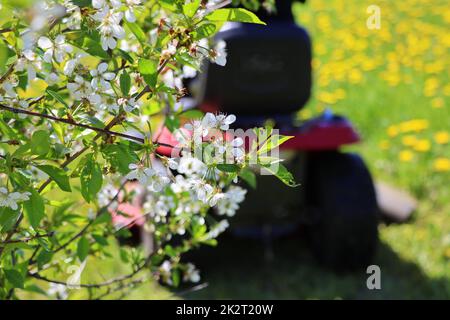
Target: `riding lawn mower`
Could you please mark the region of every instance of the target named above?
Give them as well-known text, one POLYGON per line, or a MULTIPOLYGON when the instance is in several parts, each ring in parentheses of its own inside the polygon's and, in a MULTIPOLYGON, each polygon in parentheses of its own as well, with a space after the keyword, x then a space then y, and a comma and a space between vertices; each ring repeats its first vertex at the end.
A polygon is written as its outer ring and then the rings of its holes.
MULTIPOLYGON (((342 116, 326 111, 317 117, 298 124, 296 114, 309 100, 312 87, 312 49, 311 40, 306 30, 295 23, 291 10, 292 0, 277 1, 277 15, 258 14, 267 25, 227 23, 216 36, 216 41, 226 41, 228 59, 226 67, 206 62, 203 72, 189 84, 197 89, 192 94, 196 107, 206 112, 234 113, 238 118, 233 127, 244 129, 264 126, 269 120, 282 135, 294 136, 280 147, 283 163, 302 186, 290 188, 278 183, 274 176, 257 176, 257 190, 249 190, 245 201, 231 222, 231 234, 242 237, 262 238, 270 227, 270 236, 275 237, 294 232, 300 228, 307 234, 311 249, 320 262, 335 269, 352 269, 369 265, 376 249, 378 238, 378 208, 374 184, 365 163, 359 155, 340 151, 341 147, 360 142, 360 137, 350 122, 342 116)), ((161 144, 172 142, 174 138, 169 130, 163 130, 158 139, 161 144)), ((160 146, 159 152, 165 155, 169 151, 160 146)))

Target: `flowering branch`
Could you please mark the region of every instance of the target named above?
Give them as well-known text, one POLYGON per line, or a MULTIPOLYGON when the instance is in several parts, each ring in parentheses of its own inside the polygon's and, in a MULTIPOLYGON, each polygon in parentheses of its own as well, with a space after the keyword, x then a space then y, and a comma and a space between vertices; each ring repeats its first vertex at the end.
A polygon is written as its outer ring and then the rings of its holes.
POLYGON ((95 127, 88 125, 76 122, 72 119, 68 119, 60 118, 53 116, 49 115, 16 108, 10 107, 0 104, 0 109, 7 110, 19 114, 24 114, 37 117, 44 118, 55 121, 60 122, 79 127, 92 130, 98 132, 108 135, 118 136, 121 137, 138 142, 143 144, 146 141, 142 138, 122 133, 111 131, 107 129, 95 127))

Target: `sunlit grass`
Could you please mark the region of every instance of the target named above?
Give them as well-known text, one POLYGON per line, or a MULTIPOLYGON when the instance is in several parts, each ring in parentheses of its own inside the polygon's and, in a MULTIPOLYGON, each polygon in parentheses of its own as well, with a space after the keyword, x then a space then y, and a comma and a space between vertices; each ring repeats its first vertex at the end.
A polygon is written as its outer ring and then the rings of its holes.
MULTIPOLYGON (((315 45, 315 95, 306 108, 319 111, 323 108, 328 108, 350 117, 364 137, 364 143, 354 149, 361 152, 370 166, 375 177, 405 188, 419 199, 420 203, 417 213, 409 224, 393 225, 381 228, 381 238, 399 255, 416 264, 430 278, 442 277, 450 281, 450 187, 450 150, 449 146, 450 100, 449 72, 450 68, 450 36, 448 32, 450 24, 450 9, 447 1, 377 1, 381 11, 381 30, 370 30, 366 28, 367 8, 372 1, 311 1, 306 7, 296 6, 298 21, 311 32, 315 45)), ((450 295, 449 284, 446 292, 442 292, 442 297, 450 295)))

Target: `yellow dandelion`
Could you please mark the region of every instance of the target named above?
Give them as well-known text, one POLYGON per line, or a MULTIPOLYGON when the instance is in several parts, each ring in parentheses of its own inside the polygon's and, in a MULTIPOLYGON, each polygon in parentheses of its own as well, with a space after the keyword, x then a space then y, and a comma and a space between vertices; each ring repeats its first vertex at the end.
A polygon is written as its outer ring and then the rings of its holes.
POLYGON ((416 142, 413 147, 415 148, 413 149, 419 152, 426 152, 430 150, 431 146, 430 141, 425 139, 421 139, 416 142))
POLYGON ((354 84, 358 83, 362 81, 363 75, 360 70, 356 69, 352 69, 349 74, 349 81, 354 84))
POLYGON ((406 146, 414 146, 412 145, 416 144, 417 140, 415 136, 413 135, 405 135, 402 139, 402 143, 406 146))
POLYGON ((327 92, 322 92, 318 94, 318 100, 326 104, 335 104, 337 101, 336 97, 331 93, 327 92))
POLYGON ((444 105, 444 100, 441 98, 436 98, 431 101, 431 106, 434 108, 442 108, 444 105))
POLYGON ((446 84, 448 85, 445 85, 443 91, 446 96, 450 96, 450 84, 446 84))
POLYGON ((427 128, 428 128, 429 124, 427 120, 423 119, 412 119, 414 120, 407 121, 400 124, 400 131, 404 133, 409 132, 418 132, 422 131, 427 128))
POLYGON ((346 93, 345 90, 341 89, 337 89, 334 93, 334 94, 336 97, 336 98, 340 100, 345 98, 346 97, 346 93))
POLYGON ((447 144, 450 140, 450 135, 445 131, 438 131, 440 132, 436 132, 434 136, 434 140, 439 144, 447 144))
POLYGON ((399 160, 403 162, 408 162, 412 161, 412 160, 414 156, 413 152, 412 152, 408 150, 404 150, 399 153, 399 160))
POLYGON ((434 162, 433 167, 435 171, 441 172, 450 171, 450 159, 446 158, 437 158, 434 162))
POLYGON ((394 137, 398 135, 399 131, 398 127, 394 125, 392 125, 387 128, 387 133, 390 137, 394 137))

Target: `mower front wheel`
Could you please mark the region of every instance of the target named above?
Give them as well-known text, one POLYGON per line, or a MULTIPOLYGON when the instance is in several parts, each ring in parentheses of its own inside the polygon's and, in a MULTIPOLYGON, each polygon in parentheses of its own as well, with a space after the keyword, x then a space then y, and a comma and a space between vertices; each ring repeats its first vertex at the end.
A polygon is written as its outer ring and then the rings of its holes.
POLYGON ((317 219, 309 228, 309 237, 312 251, 321 263, 338 271, 344 271, 367 267, 370 263, 376 250, 378 239, 378 210, 375 191, 371 176, 361 157, 354 154, 336 152, 325 152, 311 153, 308 158, 307 202, 309 209, 316 213, 317 219))

